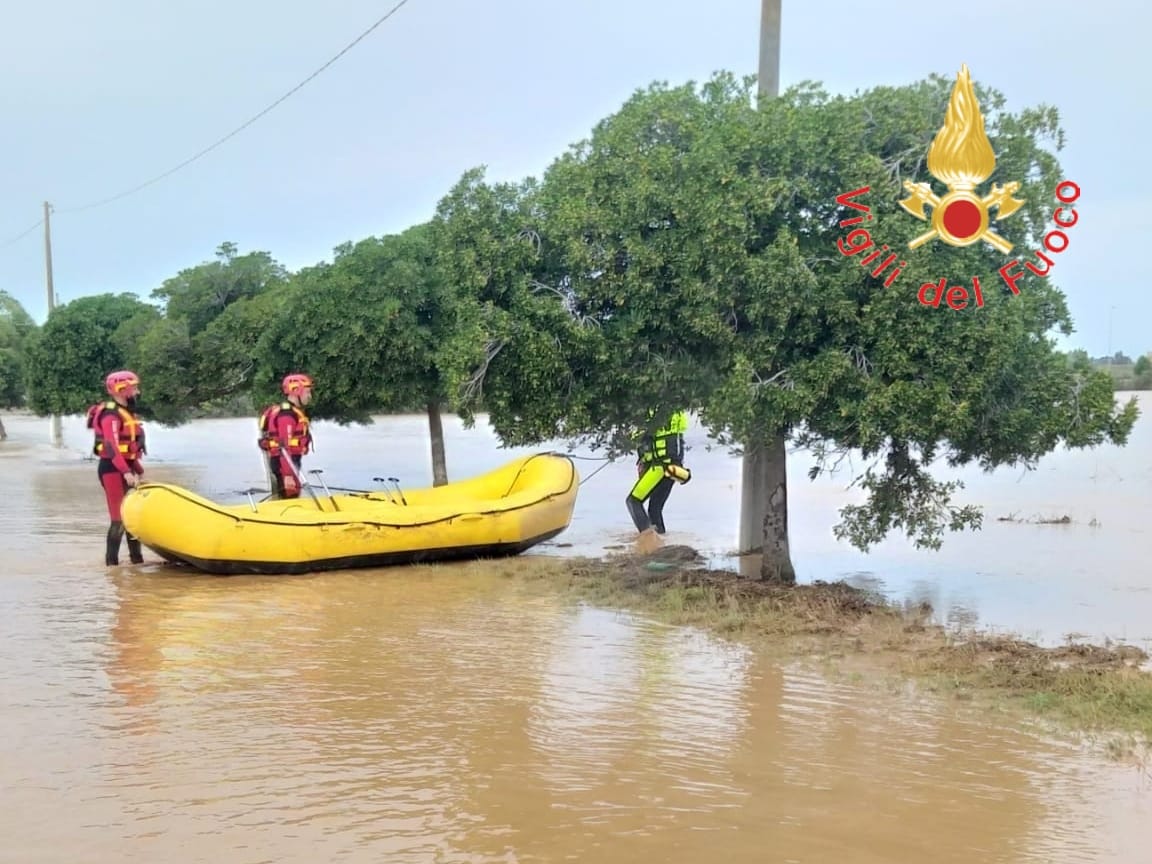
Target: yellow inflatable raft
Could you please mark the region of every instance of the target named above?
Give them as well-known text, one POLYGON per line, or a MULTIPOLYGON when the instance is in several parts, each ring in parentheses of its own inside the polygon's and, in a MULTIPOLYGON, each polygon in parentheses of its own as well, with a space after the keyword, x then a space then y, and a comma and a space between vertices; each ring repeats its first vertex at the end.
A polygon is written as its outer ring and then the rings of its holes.
POLYGON ((223 506, 173 484, 143 483, 127 495, 121 508, 125 529, 166 560, 217 574, 296 573, 459 559, 516 555, 563 532, 570 524, 580 482, 571 458, 559 453, 538 453, 512 461, 488 473, 440 487, 329 495, 309 482, 300 498, 223 506))

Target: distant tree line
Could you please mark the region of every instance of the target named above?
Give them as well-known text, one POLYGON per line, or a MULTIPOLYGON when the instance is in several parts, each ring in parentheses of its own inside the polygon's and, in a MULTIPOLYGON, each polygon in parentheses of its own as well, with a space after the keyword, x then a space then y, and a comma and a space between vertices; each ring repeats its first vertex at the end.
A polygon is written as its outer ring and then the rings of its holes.
POLYGON ((1087 352, 1081 349, 1068 352, 1069 359, 1076 363, 1087 364, 1096 369, 1102 369, 1112 377, 1114 390, 1119 391, 1141 391, 1152 390, 1152 350, 1133 359, 1119 350, 1111 356, 1106 355, 1090 358, 1087 352))

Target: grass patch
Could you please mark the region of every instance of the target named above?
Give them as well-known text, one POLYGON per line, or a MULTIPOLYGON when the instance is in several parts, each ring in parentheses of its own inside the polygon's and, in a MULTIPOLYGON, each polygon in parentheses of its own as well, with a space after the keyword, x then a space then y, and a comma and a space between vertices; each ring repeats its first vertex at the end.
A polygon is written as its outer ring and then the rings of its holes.
POLYGON ((778 654, 841 662, 839 672, 860 679, 854 659, 867 658, 869 670, 879 669, 940 696, 962 700, 996 712, 1043 720, 1054 730, 1102 735, 1110 755, 1131 757, 1152 739, 1152 674, 1140 668, 1149 657, 1137 646, 1072 644, 1047 649, 1016 638, 952 631, 930 623, 932 608, 926 604, 905 606, 839 581, 783 587, 747 579, 730 572, 706 569, 694 549, 669 545, 648 556, 620 554, 601 559, 520 559, 521 565, 507 571, 524 584, 537 584, 598 606, 635 611, 672 624, 697 626, 719 635, 745 639, 778 654))
POLYGON ((962 640, 954 638, 939 646, 926 647, 909 655, 903 664, 907 671, 939 691, 974 696, 998 695, 1031 715, 1051 719, 1072 730, 1087 732, 1127 732, 1152 740, 1152 675, 1139 667, 1148 659, 1144 651, 1133 646, 1100 646, 1077 643, 1048 649, 1010 637, 986 638, 977 636, 962 640))

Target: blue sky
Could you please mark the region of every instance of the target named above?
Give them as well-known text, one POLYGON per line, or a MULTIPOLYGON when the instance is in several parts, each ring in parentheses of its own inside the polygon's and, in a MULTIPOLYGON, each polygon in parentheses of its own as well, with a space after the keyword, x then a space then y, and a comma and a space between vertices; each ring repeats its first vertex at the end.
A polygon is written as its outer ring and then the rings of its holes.
MULTIPOLYGON (((412 0, 343 58, 269 114, 206 156, 152 186, 107 205, 76 213, 62 212, 118 194, 166 171, 240 125, 311 73, 394 4, 395 0, 236 0, 117 0, 104 4, 43 0, 7 7, 0 36, 0 286, 17 296, 39 322, 46 312, 42 230, 3 246, 39 218, 43 200, 53 202, 54 285, 61 301, 110 290, 146 294, 180 269, 208 259, 223 240, 270 252, 292 270, 328 258, 338 243, 399 230, 430 217, 437 201, 468 167, 485 163, 492 180, 537 174, 638 88, 656 80, 702 80, 718 69, 756 72, 759 0, 569 0, 412 0)), ((831 0, 783 0, 781 86, 815 78, 835 92, 911 82, 934 71, 951 77, 967 62, 975 79, 1004 91, 1013 109, 1045 101, 1058 106, 1069 142, 1060 156, 1067 175, 1081 185, 1080 219, 1051 275, 1068 297, 1078 332, 1066 343, 1103 355, 1110 345, 1131 354, 1152 350, 1152 294, 1138 256, 1146 241, 1145 203, 1152 200, 1152 177, 1129 158, 1147 149, 1152 100, 1133 75, 1152 24, 1149 6, 1126 2, 969 0, 960 7, 879 0, 863 5, 831 0)))

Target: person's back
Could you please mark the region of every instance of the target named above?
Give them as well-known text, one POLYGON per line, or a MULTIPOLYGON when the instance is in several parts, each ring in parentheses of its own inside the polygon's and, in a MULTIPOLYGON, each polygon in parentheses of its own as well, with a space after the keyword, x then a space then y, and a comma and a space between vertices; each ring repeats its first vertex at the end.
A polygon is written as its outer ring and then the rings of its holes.
POLYGON ((674 485, 687 483, 692 474, 684 465, 684 434, 687 429, 687 414, 683 410, 674 413, 664 427, 643 438, 637 453, 638 478, 626 498, 626 505, 637 529, 642 534, 652 529, 658 534, 667 533, 663 518, 663 507, 674 485), (647 513, 644 507, 646 501, 648 505, 647 513))

